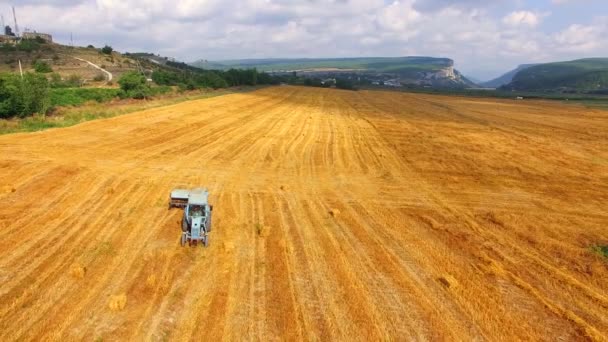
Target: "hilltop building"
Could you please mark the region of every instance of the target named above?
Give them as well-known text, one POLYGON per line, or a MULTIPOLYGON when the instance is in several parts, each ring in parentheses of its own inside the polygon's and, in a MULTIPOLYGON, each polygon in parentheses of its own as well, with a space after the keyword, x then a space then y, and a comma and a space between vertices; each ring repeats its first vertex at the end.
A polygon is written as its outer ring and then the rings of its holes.
POLYGON ((44 40, 48 43, 52 43, 53 42, 51 34, 37 32, 33 31, 34 32, 23 32, 22 37, 24 39, 33 39, 40 38, 44 40))

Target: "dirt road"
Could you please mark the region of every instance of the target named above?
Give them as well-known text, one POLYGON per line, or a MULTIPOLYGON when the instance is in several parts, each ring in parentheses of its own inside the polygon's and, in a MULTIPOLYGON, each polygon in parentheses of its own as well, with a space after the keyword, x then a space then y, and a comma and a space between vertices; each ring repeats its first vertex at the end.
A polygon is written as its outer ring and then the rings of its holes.
POLYGON ((555 103, 462 98, 386 92, 354 92, 310 88, 279 87, 185 103, 44 132, 0 136, 0 340, 123 340, 310 339, 364 340, 395 339, 469 340, 602 339, 608 335, 608 270, 606 261, 590 251, 590 246, 608 243, 608 113, 555 103), (180 248, 180 210, 167 210, 167 197, 171 188, 204 185, 210 189, 215 216, 210 248, 180 248))
POLYGON ((99 70, 105 74, 108 82, 112 81, 113 77, 112 73, 104 69, 100 66, 91 62, 78 57, 73 57, 73 58, 86 63, 94 68, 98 69, 99 70))

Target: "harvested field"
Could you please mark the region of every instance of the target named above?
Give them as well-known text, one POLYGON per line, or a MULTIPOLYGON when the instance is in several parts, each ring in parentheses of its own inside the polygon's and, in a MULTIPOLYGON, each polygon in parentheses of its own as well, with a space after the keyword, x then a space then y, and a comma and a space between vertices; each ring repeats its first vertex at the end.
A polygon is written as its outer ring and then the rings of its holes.
POLYGON ((608 335, 608 263, 592 247, 608 245, 608 112, 544 102, 493 100, 385 92, 353 92, 313 88, 279 87, 189 102, 48 131, 0 136, 0 340, 203 340, 226 339, 447 340, 542 340, 606 339, 608 335), (215 209, 210 248, 179 247, 181 210, 167 210, 167 197, 172 187, 208 185, 215 209))

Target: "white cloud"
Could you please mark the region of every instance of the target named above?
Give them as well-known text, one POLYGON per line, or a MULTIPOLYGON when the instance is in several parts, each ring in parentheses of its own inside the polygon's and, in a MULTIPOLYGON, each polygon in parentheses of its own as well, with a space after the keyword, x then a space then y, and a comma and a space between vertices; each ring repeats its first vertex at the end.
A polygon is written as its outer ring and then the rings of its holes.
POLYGON ((606 46, 608 42, 607 38, 608 32, 608 28, 605 26, 600 24, 596 25, 583 25, 575 24, 554 35, 554 39, 557 44, 556 49, 560 51, 571 51, 590 52, 595 50, 602 46, 606 46))
POLYGON ((503 22, 507 25, 515 27, 520 26, 524 26, 535 27, 539 24, 541 19, 539 15, 529 11, 516 11, 507 15, 503 18, 503 22))
MULTIPOLYGON (((400 0, 396 1, 374 0, 235 0, 230 2, 218 0, 65 0, 45 1, 25 0, 16 8, 21 26, 52 33, 59 42, 67 42, 72 31, 76 44, 97 46, 108 43, 120 51, 148 51, 184 60, 265 57, 324 57, 422 55, 454 58, 457 68, 480 73, 484 70, 497 74, 521 63, 608 54, 606 19, 580 19, 558 25, 552 22, 553 32, 544 32, 548 11, 560 6, 539 7, 529 10, 529 0, 510 1, 506 0, 400 0)), ((10 2, 0 0, 0 10, 9 19, 10 2)))

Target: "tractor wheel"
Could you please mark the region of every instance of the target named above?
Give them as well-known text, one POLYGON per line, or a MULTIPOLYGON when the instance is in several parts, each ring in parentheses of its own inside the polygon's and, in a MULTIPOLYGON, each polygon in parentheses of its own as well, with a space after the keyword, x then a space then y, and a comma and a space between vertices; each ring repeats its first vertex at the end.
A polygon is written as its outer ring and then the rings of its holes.
POLYGON ((188 224, 185 217, 182 220, 182 230, 183 232, 187 232, 188 230, 188 224))

